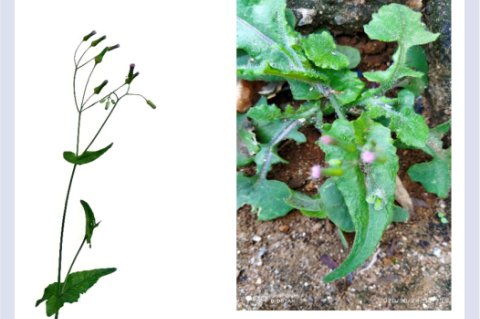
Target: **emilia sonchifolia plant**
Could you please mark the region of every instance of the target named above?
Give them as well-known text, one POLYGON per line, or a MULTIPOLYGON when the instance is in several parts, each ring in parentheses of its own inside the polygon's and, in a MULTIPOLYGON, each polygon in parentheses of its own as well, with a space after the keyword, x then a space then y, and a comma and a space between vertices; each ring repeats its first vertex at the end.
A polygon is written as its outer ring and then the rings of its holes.
POLYGON ((443 149, 441 137, 450 130, 450 121, 431 129, 426 126, 425 119, 414 111, 415 98, 421 95, 428 82, 428 68, 425 52, 420 45, 435 41, 439 35, 429 32, 421 19, 422 14, 398 3, 382 6, 363 29, 370 39, 388 42, 397 42, 398 47, 392 58, 393 62, 387 70, 362 73, 368 81, 377 83, 376 88, 367 88, 354 69, 360 61, 360 53, 354 48, 336 45, 332 36, 327 30, 321 29, 308 35, 303 35, 295 31, 296 19, 292 11, 286 8, 285 0, 237 0, 237 78, 249 81, 287 81, 294 99, 303 103, 297 110, 288 104, 283 110, 263 98, 245 114, 237 114, 237 168, 255 162, 256 174, 250 178, 242 172, 237 172, 237 209, 248 203, 261 222, 284 216, 293 209, 298 209, 305 215, 320 218, 328 217, 337 227, 344 243, 344 232, 355 232, 355 239, 348 256, 340 266, 324 277, 326 283, 350 274, 371 256, 389 224, 393 222, 405 222, 410 214, 394 204, 399 159, 396 154, 397 148, 421 149, 434 159, 430 162, 413 165, 408 171, 410 179, 422 183, 426 190, 444 198, 449 191, 451 182, 451 149, 443 149), (326 154, 326 161, 311 168, 311 178, 330 177, 319 187, 319 194, 312 197, 290 189, 284 182, 267 179, 267 174, 275 163, 288 163, 277 154, 277 145, 287 138, 303 144, 307 138, 297 129, 306 124, 313 124, 322 135, 316 143, 326 154), (332 124, 323 123, 323 117, 333 113, 338 117, 332 124), (385 95, 391 88, 401 88, 396 98, 390 98, 385 95))
POLYGON ((130 64, 127 76, 123 84, 106 95, 99 97, 107 84, 108 80, 103 81, 100 85, 94 88, 90 95, 85 99, 90 80, 94 71, 103 60, 107 53, 119 48, 119 44, 112 46, 107 46, 97 55, 82 64, 82 60, 87 52, 105 40, 106 36, 93 40, 77 61, 77 53, 80 47, 97 33, 93 31, 84 37, 75 51, 74 60, 73 92, 76 109, 78 113, 78 120, 76 146, 76 152, 64 152, 63 156, 66 161, 74 165, 68 186, 63 214, 60 238, 57 281, 46 287, 42 298, 36 302, 36 306, 46 300, 46 313, 49 317, 55 314, 55 318, 59 317, 60 308, 66 303, 72 303, 78 301, 80 294, 86 293, 100 278, 116 271, 116 268, 108 268, 83 271, 71 273, 72 268, 85 242, 91 246, 91 240, 94 230, 101 223, 97 223, 91 207, 85 200, 79 200, 84 210, 86 219, 85 235, 62 283, 61 279, 62 259, 62 249, 64 233, 65 220, 70 192, 77 166, 93 162, 100 157, 112 147, 113 143, 102 149, 95 151, 89 150, 116 108, 125 96, 139 96, 145 99, 147 105, 154 109, 157 108, 154 104, 139 94, 129 93, 132 82, 140 73, 134 72, 135 64, 130 64), (80 129, 82 114, 89 109, 100 104, 105 104, 105 110, 112 106, 105 120, 83 152, 79 153, 80 129), (76 83, 77 73, 81 68, 91 66, 91 70, 85 85, 80 103, 77 97, 76 83), (93 98, 98 100, 89 104, 87 103, 93 98), (126 92, 120 95, 121 88, 126 92))

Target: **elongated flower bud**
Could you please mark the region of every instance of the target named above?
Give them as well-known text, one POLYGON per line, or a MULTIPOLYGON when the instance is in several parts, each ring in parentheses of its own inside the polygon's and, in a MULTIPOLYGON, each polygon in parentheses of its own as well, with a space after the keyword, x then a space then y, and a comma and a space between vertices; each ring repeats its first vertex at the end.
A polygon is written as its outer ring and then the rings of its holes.
POLYGON ((361 153, 361 159, 366 163, 378 162, 379 163, 385 163, 387 160, 386 156, 378 152, 365 151, 361 153))
POLYGON ((343 175, 343 170, 339 168, 322 168, 318 165, 314 165, 311 170, 311 174, 312 178, 319 178, 322 176, 339 176, 343 175))
POLYGON ((120 44, 117 44, 117 45, 109 47, 108 46, 108 51, 111 51, 120 47, 120 44))
POLYGON ((108 47, 106 47, 100 54, 95 57, 95 64, 98 64, 102 62, 104 56, 108 50, 108 47))
POLYGON ((83 41, 88 41, 92 36, 96 34, 96 32, 94 29, 92 32, 85 36, 84 35, 83 41))
POLYGON ((332 166, 341 166, 342 164, 342 160, 338 159, 332 159, 328 161, 328 164, 332 166))
POLYGON ((99 94, 103 88, 104 87, 107 85, 108 81, 109 80, 106 80, 102 82, 103 83, 98 86, 99 87, 94 88, 94 92, 95 94, 99 94))
POLYGON ((356 148, 355 144, 349 142, 338 140, 328 135, 324 135, 320 138, 320 142, 327 145, 333 145, 337 146, 350 153, 351 153, 355 152, 356 148))
POLYGON ((128 78, 132 78, 134 69, 135 68, 135 64, 133 63, 131 64, 130 65, 128 76, 128 78))
POLYGON ((147 104, 151 107, 153 108, 151 109, 156 109, 156 107, 153 102, 149 101, 151 100, 146 100, 147 104))
POLYGON ((91 47, 94 47, 107 38, 105 37, 107 36, 102 36, 102 37, 98 39, 91 42, 91 47))

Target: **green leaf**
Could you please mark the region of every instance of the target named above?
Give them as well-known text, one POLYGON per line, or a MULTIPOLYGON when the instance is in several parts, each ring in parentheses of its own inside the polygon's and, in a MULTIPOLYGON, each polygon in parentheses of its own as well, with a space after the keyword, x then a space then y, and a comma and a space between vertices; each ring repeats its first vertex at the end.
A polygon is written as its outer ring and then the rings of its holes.
POLYGON ((350 63, 347 57, 336 50, 336 46, 332 36, 327 32, 323 32, 320 34, 311 34, 306 38, 302 40, 303 48, 308 58, 315 63, 318 67, 326 69, 331 69, 338 70, 345 67, 349 65, 350 63))
POLYGON ((253 127, 247 117, 247 114, 237 114, 237 140, 236 144, 237 148, 237 167, 244 166, 252 162, 255 154, 259 151, 260 148, 255 138, 255 134, 253 132, 253 127))
POLYGON ((84 209, 86 218, 86 227, 85 238, 91 249, 91 238, 93 234, 93 230, 98 226, 100 222, 96 224, 95 217, 91 208, 88 203, 82 200, 80 200, 80 202, 84 209))
POLYGON ((325 218, 327 214, 321 198, 319 194, 318 194, 313 197, 311 197, 303 193, 291 190, 291 196, 285 200, 288 205, 299 210, 304 214, 311 217, 321 218, 319 219, 325 218))
POLYGON ((81 165, 86 164, 92 162, 97 159, 112 147, 113 143, 111 143, 111 144, 104 148, 100 150, 92 152, 88 151, 84 153, 77 157, 73 152, 64 152, 63 155, 64 159, 68 162, 74 164, 81 165))
POLYGON ((288 138, 296 140, 298 142, 306 142, 305 136, 296 130, 306 121, 300 118, 299 120, 276 121, 269 121, 261 120, 255 122, 257 137, 260 142, 260 150, 255 156, 254 160, 256 164, 257 174, 252 177, 247 177, 240 173, 237 174, 237 209, 246 204, 252 205, 252 212, 258 214, 258 220, 268 220, 280 217, 285 215, 293 208, 284 202, 291 194, 290 190, 287 185, 281 182, 272 180, 267 180, 266 177, 273 164, 286 161, 277 154, 277 144, 284 139, 288 138))
POLYGON ((282 113, 280 109, 274 104, 269 105, 265 103, 259 103, 254 107, 249 109, 247 113, 248 117, 257 120, 264 120, 273 121, 285 119, 295 120, 300 119, 307 119, 311 117, 319 111, 320 105, 320 101, 310 101, 301 105, 296 112, 291 105, 287 105, 285 112, 282 113))
POLYGON ((390 104, 384 104, 378 99, 371 98, 366 101, 368 115, 373 118, 377 118, 383 116, 391 119, 389 127, 392 131, 396 132, 398 138, 406 144, 416 148, 423 148, 428 137, 428 128, 423 117, 415 113, 414 108, 414 100, 415 98, 412 92, 407 90, 401 90, 398 95, 398 100, 399 110, 394 109, 390 104))
POLYGON ((357 67, 361 61, 361 58, 360 53, 358 49, 352 47, 346 46, 337 45, 337 52, 338 52, 344 55, 348 58, 349 62, 347 66, 348 69, 352 69, 357 67))
POLYGON ((425 24, 421 20, 421 13, 416 12, 405 6, 397 4, 390 4, 380 8, 378 12, 372 15, 372 19, 369 24, 363 27, 368 36, 372 39, 388 42, 396 41, 398 44, 398 48, 392 58, 393 62, 389 68, 384 71, 368 72, 362 73, 369 81, 378 82, 382 85, 378 88, 372 89, 365 91, 359 99, 351 105, 357 104, 369 98, 380 94, 397 85, 398 81, 406 76, 420 78, 425 75, 421 72, 415 71, 407 65, 407 54, 410 48, 416 45, 425 44, 436 40, 439 34, 434 34, 426 30, 425 24))
POLYGON ((407 211, 402 208, 398 206, 394 205, 392 222, 405 222, 409 219, 410 215, 407 211))
POLYGON ((342 194, 338 189, 333 179, 331 178, 324 182, 324 183, 319 190, 325 206, 329 219, 340 229, 346 232, 351 232, 355 231, 355 226, 354 228, 353 222, 342 194))
POLYGON ((406 83, 400 85, 400 86, 413 92, 416 97, 422 94, 428 84, 428 75, 427 77, 428 69, 428 65, 424 49, 420 46, 414 46, 409 49, 407 53, 407 57, 406 66, 415 70, 423 73, 423 76, 418 78, 409 78, 406 83))
POLYGON ((336 91, 335 95, 339 103, 342 105, 349 103, 355 100, 363 90, 366 84, 360 80, 356 72, 353 72, 347 69, 337 70, 324 70, 324 72, 330 79, 330 85, 332 89, 336 91))
MULTIPOLYGON (((392 219, 395 184, 395 177, 398 170, 398 159, 389 130, 380 124, 371 122, 363 118, 364 123, 355 126, 364 129, 360 134, 366 133, 366 143, 373 143, 388 158, 385 163, 374 163, 367 165, 366 169, 368 173, 366 179, 361 168, 356 165, 344 170, 344 174, 340 177, 334 177, 335 184, 342 194, 351 216, 356 233, 352 250, 342 265, 326 276, 323 282, 327 282, 338 279, 348 274, 359 266, 373 253, 385 230, 392 219), (367 196, 378 192, 381 193, 383 199, 380 206, 366 202, 367 196), (365 123, 370 123, 370 128, 365 123)), ((331 137, 341 140, 356 143, 359 132, 355 133, 354 124, 345 120, 337 119, 328 132, 331 137)), ((341 158, 345 161, 357 161, 360 155, 358 150, 353 153, 348 153, 340 148, 333 145, 327 145, 320 143, 321 148, 325 151, 327 161, 336 158, 341 158)), ((326 197, 322 195, 325 204, 326 197)))
POLYGON ((58 290, 58 282, 49 285, 45 290, 43 297, 36 302, 36 307, 42 302, 46 300, 46 312, 48 317, 53 315, 59 311, 59 310, 66 302, 71 303, 77 302, 81 294, 86 293, 100 278, 116 271, 116 268, 108 268, 104 269, 97 269, 72 273, 68 277, 65 285, 60 294, 57 294, 58 290))
POLYGON ((450 121, 449 121, 435 128, 430 130, 426 144, 422 149, 424 152, 433 157, 433 161, 426 163, 416 164, 409 168, 408 173, 409 177, 414 181, 422 183, 422 184, 428 192, 437 194, 440 197, 445 198, 447 195, 451 185, 451 148, 443 149, 443 144, 441 140, 442 135, 449 131, 450 125, 450 121))
POLYGON ((291 195, 290 190, 287 185, 279 181, 272 180, 268 180, 264 178, 260 179, 260 176, 246 177, 243 173, 239 172, 237 174, 237 209, 246 204, 252 205, 252 213, 258 214, 258 221, 272 220, 273 219, 284 216, 293 208, 284 202, 291 195))

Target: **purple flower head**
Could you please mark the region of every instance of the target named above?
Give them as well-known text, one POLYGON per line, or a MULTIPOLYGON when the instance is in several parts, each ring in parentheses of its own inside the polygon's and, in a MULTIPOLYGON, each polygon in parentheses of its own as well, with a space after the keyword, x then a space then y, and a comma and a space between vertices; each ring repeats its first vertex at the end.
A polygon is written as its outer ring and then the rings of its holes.
POLYGON ((327 135, 323 135, 325 136, 321 136, 320 141, 324 144, 328 145, 332 143, 333 140, 331 136, 327 135))
POLYGON ((364 162, 368 163, 372 163, 375 159, 375 155, 374 153, 369 151, 366 151, 361 153, 361 158, 364 162))
POLYGON ((117 44, 113 47, 115 48, 119 48, 120 46, 120 44, 117 44))
POLYGON ((130 63, 130 68, 132 68, 132 70, 135 66, 135 64, 133 62, 131 65, 130 63))
POLYGON ((96 31, 94 29, 91 33, 91 35, 95 35, 96 33, 96 31))
POLYGON ((318 165, 314 165, 311 169, 311 174, 312 178, 320 178, 321 174, 321 167, 318 165))

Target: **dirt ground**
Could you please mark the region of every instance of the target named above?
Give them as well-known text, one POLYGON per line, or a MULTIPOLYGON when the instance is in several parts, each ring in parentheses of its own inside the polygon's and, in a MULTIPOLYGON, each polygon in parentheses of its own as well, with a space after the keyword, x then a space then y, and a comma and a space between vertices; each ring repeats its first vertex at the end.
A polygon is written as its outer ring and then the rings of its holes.
MULTIPOLYGON (((349 277, 325 284, 321 279, 331 271, 330 265, 340 265, 349 253, 355 233, 346 234, 349 248, 343 246, 336 227, 326 219, 322 220, 306 216, 295 209, 284 217, 272 221, 256 222, 256 216, 247 205, 237 211, 237 310, 451 310, 451 239, 450 196, 443 200, 425 190, 420 183, 414 182, 407 175, 408 168, 417 163, 428 162, 432 158, 419 150, 398 149, 397 154, 401 160, 398 174, 408 192, 416 203, 415 213, 406 223, 394 223, 387 228, 377 248, 376 257, 371 257, 349 277), (442 224, 437 216, 437 212, 444 212, 450 223, 442 224), (376 259, 369 268, 372 259, 376 259)), ((298 145, 293 141, 284 141, 278 146, 279 154, 290 164, 276 164, 267 177, 285 182, 292 189, 311 195, 317 194, 319 188, 325 179, 311 181, 310 168, 316 164, 323 165, 325 155, 315 143, 321 135, 312 125, 299 129, 306 137, 308 142, 298 145)), ((353 37, 341 36, 336 39, 338 44, 355 46, 361 51, 362 61, 358 68, 362 72, 387 68, 391 62, 390 58, 396 47, 395 43, 386 44, 376 41, 369 41, 364 34, 353 37)), ((269 101, 281 107, 292 101, 288 89, 269 101)), ((428 121, 431 109, 423 98, 416 107, 428 121)), ((238 169, 249 175, 255 174, 254 164, 238 169)), ((444 140, 444 147, 449 147, 450 141, 448 135, 444 140)), ((332 123, 335 117, 331 116, 324 121, 332 123)), ((366 83, 373 88, 376 83, 366 83)))

